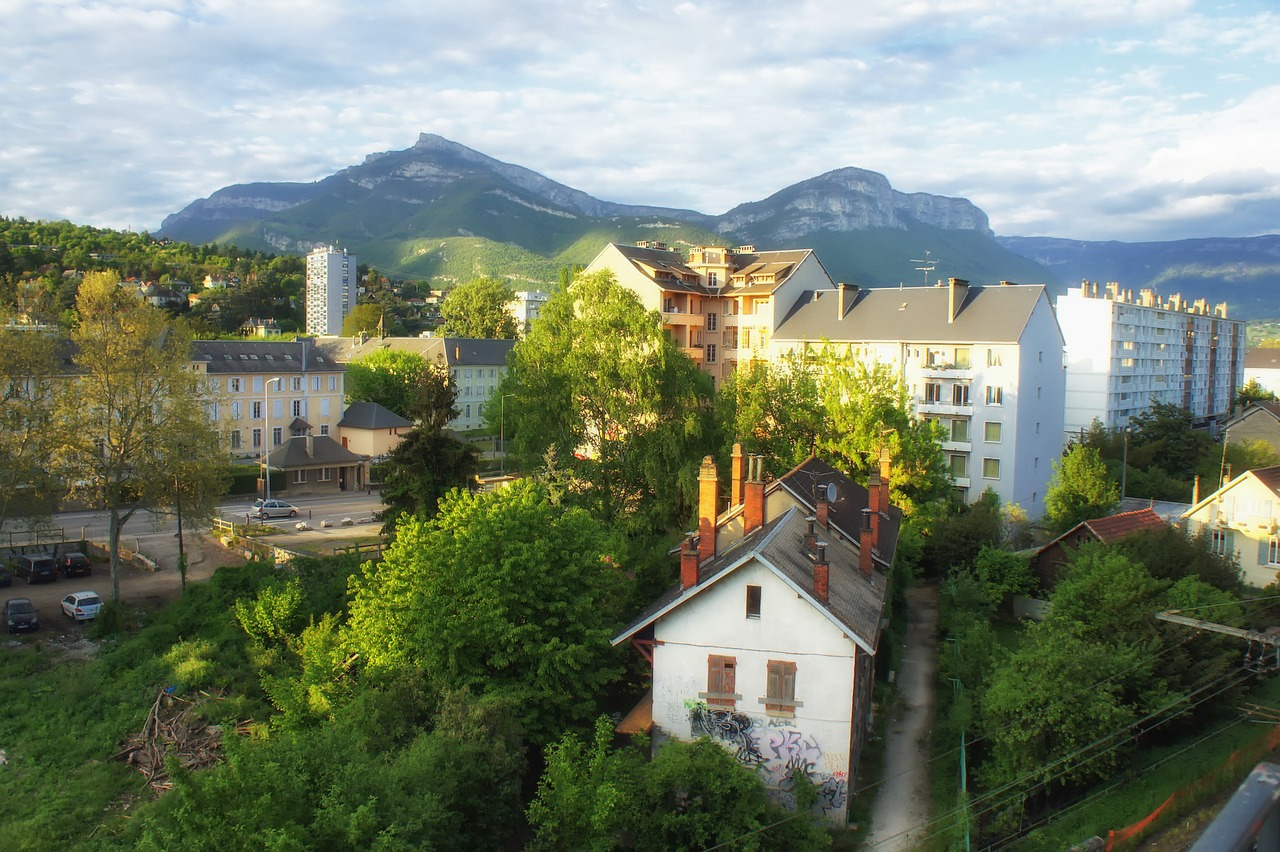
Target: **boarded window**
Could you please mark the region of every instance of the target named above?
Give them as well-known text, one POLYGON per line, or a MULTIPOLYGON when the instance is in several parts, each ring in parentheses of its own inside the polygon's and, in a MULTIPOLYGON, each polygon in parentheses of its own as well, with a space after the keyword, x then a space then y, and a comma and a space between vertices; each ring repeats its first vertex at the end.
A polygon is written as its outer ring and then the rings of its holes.
POLYGON ((793 713, 796 707, 795 694, 795 684, 796 666, 794 662, 769 660, 767 667, 766 711, 777 713, 793 713))
POLYGON ((724 706, 733 708, 736 696, 736 658, 716 655, 708 655, 708 675, 707 704, 713 706, 724 706))

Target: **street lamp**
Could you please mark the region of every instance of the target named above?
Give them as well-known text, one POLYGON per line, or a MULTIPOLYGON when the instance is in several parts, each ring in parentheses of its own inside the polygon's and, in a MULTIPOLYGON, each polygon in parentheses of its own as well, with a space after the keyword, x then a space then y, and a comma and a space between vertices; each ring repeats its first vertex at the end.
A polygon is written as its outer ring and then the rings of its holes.
POLYGON ((267 380, 264 386, 264 408, 265 426, 264 430, 262 460, 264 480, 264 500, 270 500, 270 478, 269 457, 271 446, 270 409, 269 386, 272 382, 277 383, 277 392, 281 389, 279 384, 283 377, 275 377, 267 380))
POLYGON ((500 461, 500 471, 502 476, 505 476, 505 399, 517 395, 513 393, 509 393, 501 396, 500 401, 500 450, 501 454, 500 461))

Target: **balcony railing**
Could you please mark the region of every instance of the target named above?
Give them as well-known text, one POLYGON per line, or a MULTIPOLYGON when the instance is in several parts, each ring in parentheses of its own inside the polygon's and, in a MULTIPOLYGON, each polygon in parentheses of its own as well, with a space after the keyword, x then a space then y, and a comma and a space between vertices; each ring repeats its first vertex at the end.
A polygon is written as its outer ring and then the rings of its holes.
POLYGON ((949 400, 938 400, 936 401, 925 401, 917 402, 917 412, 923 414, 944 414, 973 416, 974 408, 971 402, 963 404, 954 404, 949 400))
POLYGON ((671 311, 663 310, 661 315, 664 325, 694 326, 700 327, 704 325, 704 316, 701 314, 697 314, 681 311, 671 311))

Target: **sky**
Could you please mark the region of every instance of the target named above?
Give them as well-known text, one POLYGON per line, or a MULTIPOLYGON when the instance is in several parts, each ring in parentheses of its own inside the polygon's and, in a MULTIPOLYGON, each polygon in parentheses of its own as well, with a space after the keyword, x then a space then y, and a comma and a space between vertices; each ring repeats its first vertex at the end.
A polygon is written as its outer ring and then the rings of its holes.
POLYGON ((714 215, 833 169, 854 166, 883 173, 897 190, 968 198, 986 212, 996 234, 1133 241, 1280 233, 1280 14, 1274 0, 686 0, 371 0, 0 0, 0 215, 155 231, 164 217, 231 183, 317 181, 376 152, 409 148, 422 132, 434 133, 608 201, 688 208, 714 215))

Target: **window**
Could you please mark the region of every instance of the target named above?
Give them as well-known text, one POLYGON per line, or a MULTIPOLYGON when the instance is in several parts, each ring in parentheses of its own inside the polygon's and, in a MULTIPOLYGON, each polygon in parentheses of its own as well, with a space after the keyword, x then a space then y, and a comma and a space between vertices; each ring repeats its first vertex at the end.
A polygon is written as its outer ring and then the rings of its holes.
POLYGON ((795 697, 795 682, 796 666, 795 662, 770 660, 767 664, 767 675, 765 703, 767 713, 784 714, 793 714, 797 704, 795 697))
POLYGON ((939 402, 941 393, 941 383, 925 382, 925 388, 924 401, 927 403, 935 403, 939 402))
POLYGON ((952 386, 952 404, 958 406, 966 406, 970 405, 970 386, 966 384, 957 384, 952 386))
POLYGON ((233 393, 240 393, 242 390, 242 379, 238 378, 230 378, 228 381, 228 390, 233 393))
POLYGON ((963 454, 953 454, 949 456, 949 465, 951 474, 953 478, 968 478, 968 456, 963 454))
POLYGON ((1000 460, 997 458, 983 458, 983 477, 986 479, 1000 479, 1000 460))
POLYGON ((717 346, 714 344, 707 344, 705 348, 705 359, 706 363, 716 363, 717 359, 717 346))
POLYGON ((319 427, 320 431, 319 434, 322 436, 329 436, 329 428, 328 424, 323 424, 319 427))
POLYGON ((718 274, 715 272, 708 272, 707 279, 708 277, 708 287, 714 287, 718 286, 718 274))
POLYGON ((1224 556, 1231 554, 1233 550, 1231 543, 1231 532, 1218 529, 1213 529, 1210 544, 1212 553, 1224 556))
POLYGON ((1002 353, 997 350, 988 348, 987 353, 987 367, 997 367, 1002 366, 1002 353))
POLYGON ((736 700, 742 696, 736 695, 736 658, 716 655, 708 655, 708 681, 707 692, 698 696, 706 699, 708 706, 713 706, 733 708, 736 700))
POLYGON ((278 446, 282 443, 283 433, 282 427, 272 427, 272 446, 278 446))
POLYGON ((984 424, 984 441, 988 443, 1000 443, 1002 440, 1002 423, 989 421, 984 424))
POLYGON ((321 482, 328 482, 332 480, 332 468, 326 467, 320 469, 318 479, 321 482))
POLYGON ((262 429, 258 428, 252 429, 251 444, 252 448, 257 449, 261 448, 262 444, 262 429))
POLYGON ((295 470, 293 473, 293 484, 302 484, 307 482, 307 470, 295 470))
POLYGON ((321 399, 321 410, 320 412, 322 417, 326 417, 330 416, 331 409, 330 408, 331 402, 329 398, 326 397, 321 399))
POLYGON ((238 420, 242 418, 242 404, 238 400, 231 403, 230 409, 231 419, 238 420))
POLYGON ((970 348, 956 348, 954 355, 954 366, 958 369, 970 369, 971 365, 970 348))
POLYGON ((230 445, 231 449, 236 450, 241 448, 241 434, 239 430, 233 430, 229 433, 230 439, 230 445))
POLYGON ((292 377, 291 388, 296 391, 301 391, 303 388, 303 381, 302 377, 292 377))
POLYGON ((301 400, 293 400, 291 408, 293 417, 300 417, 304 416, 303 401, 301 400))
POLYGON ((330 375, 328 383, 328 391, 335 391, 337 388, 337 375, 330 375))
POLYGON ((746 588, 746 618, 759 619, 761 615, 762 587, 754 585, 748 585, 746 588))
POLYGON ((1002 387, 998 386, 986 386, 986 405, 1003 406, 1003 398, 1002 387))
POLYGON ((255 401, 251 403, 251 414, 250 412, 251 419, 262 419, 263 413, 263 404, 259 401, 255 401))
POLYGON ((951 442, 970 442, 969 420, 951 420, 951 442))
POLYGON ((312 377, 312 391, 321 391, 321 377, 317 375, 312 377))
POLYGON ((718 316, 715 312, 706 314, 705 323, 706 330, 710 332, 714 332, 718 330, 718 316))
POLYGON ((471 405, 465 405, 465 415, 464 413, 465 418, 471 418, 471 405))
POLYGON ((281 399, 274 399, 272 402, 272 417, 278 419, 283 418, 284 414, 284 401, 281 399))

